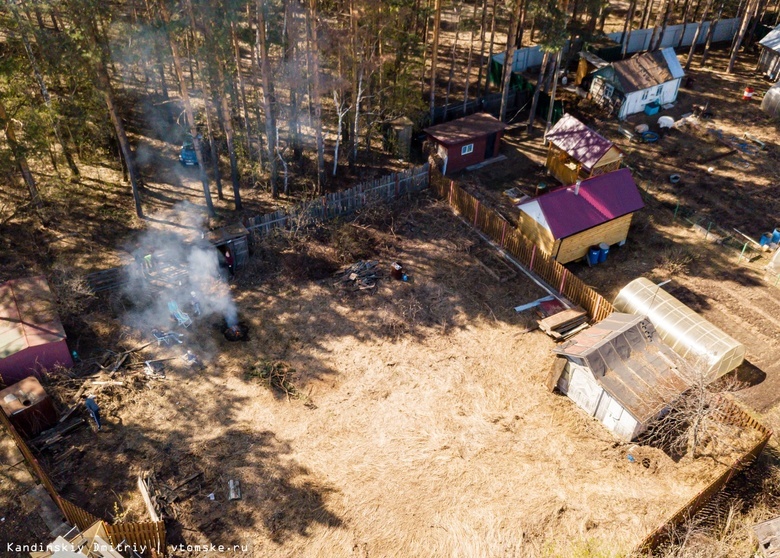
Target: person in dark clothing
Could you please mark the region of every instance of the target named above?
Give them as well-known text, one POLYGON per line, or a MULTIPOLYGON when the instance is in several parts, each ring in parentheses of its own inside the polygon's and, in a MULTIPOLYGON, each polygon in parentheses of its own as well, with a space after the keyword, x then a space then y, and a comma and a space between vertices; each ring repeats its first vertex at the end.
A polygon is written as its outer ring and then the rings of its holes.
POLYGON ((97 426, 97 430, 100 431, 102 427, 101 423, 99 407, 95 400, 95 396, 91 394, 86 396, 85 405, 92 418, 95 422, 97 426))
POLYGON ((191 305, 193 309, 193 314, 197 317, 201 315, 201 309, 200 302, 195 291, 191 291, 190 296, 191 294, 191 305))
POLYGON ((229 272, 230 277, 234 277, 234 258, 231 252, 231 248, 227 248, 225 252, 225 259, 229 272))

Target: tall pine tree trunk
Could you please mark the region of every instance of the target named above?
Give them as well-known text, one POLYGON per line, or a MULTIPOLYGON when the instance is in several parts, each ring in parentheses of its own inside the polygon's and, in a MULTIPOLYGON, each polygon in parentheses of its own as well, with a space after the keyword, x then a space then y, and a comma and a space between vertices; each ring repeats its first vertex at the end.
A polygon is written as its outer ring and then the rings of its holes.
POLYGON ((4 131, 12 153, 29 192, 30 196, 30 200, 34 207, 39 208, 42 203, 36 183, 30 169, 23 151, 19 145, 16 138, 13 121, 8 116, 0 95, 0 124, 4 131))
POLYGON ((631 34, 632 26, 632 22, 637 2, 637 0, 631 0, 621 36, 621 42, 622 46, 621 51, 621 58, 626 56, 631 34))
POLYGON ((750 0, 746 8, 734 46, 732 50, 729 62, 727 69, 727 73, 733 73, 737 56, 746 32, 752 17, 754 17, 759 5, 759 0, 750 0))
POLYGON ((183 71, 178 49, 175 38, 171 36, 168 28, 170 23, 170 18, 163 0, 159 4, 169 43, 171 50, 175 70, 180 86, 180 91, 183 101, 199 169, 199 174, 202 186, 208 214, 212 218, 215 214, 208 176, 206 172, 201 149, 201 143, 198 134, 197 127, 187 85, 183 71))
POLYGON ((436 80, 437 71, 438 51, 441 15, 441 0, 435 0, 434 17, 433 42, 431 57, 430 99, 430 116, 431 124, 435 124, 434 120, 435 104, 436 80))
MULTIPOLYGON (((480 29, 480 39, 479 62, 479 69, 475 95, 479 97, 483 73, 485 66, 484 53, 485 55, 485 28, 486 24, 488 0, 483 0, 482 5, 482 9, 480 29)), ((489 59, 488 64, 489 66, 489 59)))
POLYGON ((16 20, 21 38, 35 77, 40 89, 42 97, 52 120, 52 127, 56 139, 61 148, 69 168, 73 176, 79 176, 80 172, 75 162, 68 146, 63 140, 58 120, 58 116, 55 112, 52 105, 51 98, 42 73, 38 64, 25 29, 25 25, 20 16, 14 2, 10 2, 9 4, 16 20))
POLYGON ((505 52, 504 66, 502 84, 502 93, 499 118, 503 123, 506 119, 506 116, 514 57, 516 50, 516 42, 517 28, 522 8, 522 0, 514 0, 514 5, 510 16, 509 31, 507 37, 507 48, 505 52))
POLYGON ((251 146, 251 137, 249 117, 249 107, 247 103, 247 98, 241 65, 240 47, 235 28, 235 24, 231 21, 230 25, 231 39, 236 67, 236 72, 241 100, 247 156, 250 162, 254 159, 251 146))
MULTIPOLYGON (((689 49, 684 68, 686 72, 689 70, 695 51, 697 43, 701 33, 702 28, 708 17, 713 1, 714 0, 707 0, 702 16, 693 38, 693 41, 689 49)), ((710 24, 710 29, 713 27, 710 24)))
POLYGON ((498 0, 494 0, 493 5, 491 23, 491 32, 490 30, 491 37, 489 46, 489 50, 487 62, 487 67, 485 83, 483 92, 483 96, 486 96, 489 89, 490 81, 490 69, 492 65, 492 61, 494 49, 495 39, 496 13, 498 0))
POLYGON ((534 91, 527 129, 528 133, 532 132, 536 109, 537 108, 539 95, 545 81, 546 71, 550 56, 549 52, 545 51, 543 57, 538 82, 534 91))
POLYGON ((238 166, 236 152, 234 142, 234 133, 231 115, 227 101, 227 94, 225 84, 225 77, 222 62, 221 60, 216 60, 216 65, 218 74, 220 103, 222 114, 222 122, 224 129, 229 157, 231 166, 231 181, 234 195, 235 209, 239 212, 242 208, 240 192, 240 183, 238 166))
POLYGON ((309 56, 311 72, 311 98, 314 109, 314 116, 312 124, 315 131, 317 150, 317 189, 320 194, 324 194, 326 177, 324 158, 324 142, 321 123, 322 109, 319 59, 320 55, 319 48, 316 0, 309 0, 309 12, 308 17, 310 40, 309 56))
POLYGON ((265 27, 265 21, 264 0, 256 0, 257 21, 256 40, 256 50, 257 64, 260 68, 263 93, 262 97, 265 116, 265 124, 271 187, 272 194, 274 198, 278 197, 278 181, 276 161, 277 152, 276 129, 276 120, 274 110, 273 89, 271 75, 271 70, 268 57, 265 27))
POLYGON ((710 26, 709 26, 702 56, 700 63, 700 67, 704 67, 708 56, 713 36, 721 17, 723 10, 724 6, 724 2, 721 2, 718 13, 717 14, 710 26))

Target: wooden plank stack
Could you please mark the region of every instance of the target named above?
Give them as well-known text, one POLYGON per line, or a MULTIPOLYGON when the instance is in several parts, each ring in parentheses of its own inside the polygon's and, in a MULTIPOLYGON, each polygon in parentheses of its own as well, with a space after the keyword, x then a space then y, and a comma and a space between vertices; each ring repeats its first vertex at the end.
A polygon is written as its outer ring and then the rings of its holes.
POLYGON ((562 340, 566 339, 588 327, 587 319, 588 319, 587 313, 581 308, 570 308, 552 315, 539 321, 539 328, 555 340, 562 340))

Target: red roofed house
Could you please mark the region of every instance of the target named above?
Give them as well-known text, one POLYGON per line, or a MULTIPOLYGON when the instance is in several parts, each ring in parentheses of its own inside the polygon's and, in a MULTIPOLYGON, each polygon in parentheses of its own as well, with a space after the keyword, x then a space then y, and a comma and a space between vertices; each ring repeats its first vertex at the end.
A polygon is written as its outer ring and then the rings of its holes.
POLYGON ((498 155, 501 137, 506 125, 488 113, 477 113, 466 117, 430 127, 424 130, 430 140, 436 144, 438 154, 445 162, 441 173, 453 172, 474 165, 498 155))
POLYGON ((7 281, 0 286, 0 378, 5 385, 10 385, 24 378, 38 373, 43 369, 52 368, 56 365, 71 367, 73 364, 66 341, 66 335, 55 309, 53 295, 44 276, 7 281))
POLYGON ((518 206, 521 212, 520 231, 562 264, 576 260, 585 256, 589 247, 601 243, 621 245, 625 242, 634 212, 644 207, 640 192, 628 169, 625 168, 584 180, 572 186, 562 187, 528 201, 518 206))
POLYGON ((623 154, 614 144, 569 114, 565 114, 547 134, 546 139, 550 142, 547 157, 546 165, 552 175, 564 184, 572 184, 578 180, 617 170, 621 165, 623 154))

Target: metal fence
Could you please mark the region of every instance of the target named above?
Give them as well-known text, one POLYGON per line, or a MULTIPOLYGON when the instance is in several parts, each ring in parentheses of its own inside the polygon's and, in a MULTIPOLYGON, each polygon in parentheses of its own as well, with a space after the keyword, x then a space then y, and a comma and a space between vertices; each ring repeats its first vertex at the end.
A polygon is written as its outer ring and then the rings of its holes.
MULTIPOLYGON (((693 22, 685 25, 681 24, 667 26, 659 48, 672 47, 690 47, 700 22, 693 22)), ((513 64, 513 72, 520 73, 531 67, 537 67, 541 65, 544 54, 539 45, 520 49, 515 52, 513 64)), ((626 53, 632 53, 648 51, 655 28, 631 30, 626 53)), ((713 33, 712 42, 731 41, 739 28, 740 18, 731 18, 718 21, 713 33)), ((702 30, 697 40, 697 45, 705 44, 708 28, 713 23, 708 21, 702 24, 702 30)), ((623 38, 622 32, 614 32, 606 36, 617 42, 621 42, 623 38)), ((493 56, 493 60, 503 65, 506 53, 499 53, 493 56)), ((568 51, 570 45, 568 40, 564 47, 564 52, 568 51)))

